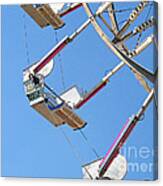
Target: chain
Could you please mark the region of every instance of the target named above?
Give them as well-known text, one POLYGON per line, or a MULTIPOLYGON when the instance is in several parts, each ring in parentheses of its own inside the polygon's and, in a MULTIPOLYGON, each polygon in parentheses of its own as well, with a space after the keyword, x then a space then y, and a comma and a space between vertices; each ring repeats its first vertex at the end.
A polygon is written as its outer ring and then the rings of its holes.
POLYGON ((29 51, 28 38, 27 28, 26 21, 26 17, 25 13, 23 13, 23 17, 22 15, 24 22, 23 20, 24 24, 23 26, 24 30, 24 33, 25 47, 26 56, 27 62, 28 67, 30 64, 30 56, 29 51))

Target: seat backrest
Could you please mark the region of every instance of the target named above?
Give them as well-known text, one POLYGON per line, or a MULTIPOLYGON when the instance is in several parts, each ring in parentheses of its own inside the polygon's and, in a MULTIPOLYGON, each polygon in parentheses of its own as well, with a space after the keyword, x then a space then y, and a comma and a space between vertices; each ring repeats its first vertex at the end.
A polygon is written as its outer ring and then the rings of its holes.
POLYGON ((74 107, 79 101, 81 101, 82 98, 80 93, 79 92, 77 87, 75 86, 72 87, 60 95, 60 96, 71 108, 75 108, 74 107))

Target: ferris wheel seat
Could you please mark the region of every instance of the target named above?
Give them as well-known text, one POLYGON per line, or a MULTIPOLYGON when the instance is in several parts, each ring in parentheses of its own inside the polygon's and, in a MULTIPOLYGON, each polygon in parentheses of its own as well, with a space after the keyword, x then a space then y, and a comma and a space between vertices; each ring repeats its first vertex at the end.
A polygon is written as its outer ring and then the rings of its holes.
POLYGON ((59 96, 57 97, 54 95, 47 93, 49 94, 36 94, 38 95, 37 97, 35 96, 33 100, 30 101, 30 105, 38 112, 43 116, 55 126, 59 126, 64 124, 67 123, 70 127, 74 129, 74 130, 82 128, 86 125, 86 122, 79 117, 66 102, 63 101, 59 96))
POLYGON ((60 96, 71 108, 75 108, 76 105, 83 99, 79 91, 77 86, 73 86, 67 90, 60 95, 60 96))
POLYGON ((75 129, 83 128, 86 124, 86 122, 81 119, 77 114, 72 111, 72 109, 65 105, 66 104, 61 105, 57 108, 49 108, 45 102, 46 101, 42 101, 33 105, 32 106, 34 109, 42 115, 53 124, 53 125, 58 126, 62 125, 66 123, 72 128, 75 129))
POLYGON ((36 23, 42 28, 47 27, 45 26, 51 25, 54 29, 58 29, 64 26, 65 24, 61 18, 58 13, 54 8, 55 4, 52 6, 48 4, 35 5, 29 4, 27 4, 20 5, 30 17, 31 16, 36 23))

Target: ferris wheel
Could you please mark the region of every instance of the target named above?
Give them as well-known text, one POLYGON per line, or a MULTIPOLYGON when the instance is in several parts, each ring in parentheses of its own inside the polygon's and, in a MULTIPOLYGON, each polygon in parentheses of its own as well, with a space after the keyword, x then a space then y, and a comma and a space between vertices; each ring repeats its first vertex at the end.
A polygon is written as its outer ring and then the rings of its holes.
MULTIPOLYGON (((125 66, 127 66, 143 88, 148 94, 147 98, 143 102, 138 111, 129 118, 124 126, 117 136, 112 145, 104 157, 99 157, 95 160, 82 166, 83 174, 83 178, 94 179, 123 179, 127 172, 127 161, 125 157, 120 154, 120 150, 137 124, 142 118, 148 106, 153 99, 157 108, 157 88, 153 87, 157 84, 157 67, 153 72, 142 65, 133 58, 142 53, 149 46, 153 43, 157 47, 157 37, 156 33, 157 25, 157 17, 149 17, 149 12, 151 11, 151 7, 156 5, 153 2, 143 1, 137 3, 137 7, 118 9, 116 7, 116 3, 112 2, 97 3, 97 8, 91 8, 93 3, 65 3, 43 4, 34 4, 28 5, 26 4, 20 5, 25 11, 42 29, 50 25, 55 30, 61 30, 66 24, 64 17, 82 8, 83 10, 83 14, 86 14, 87 18, 79 27, 69 35, 67 35, 60 41, 44 56, 39 60, 26 68, 23 72, 23 82, 26 95, 29 101, 29 105, 56 127, 66 124, 75 131, 75 130, 79 130, 86 141, 87 139, 82 130, 87 124, 89 128, 89 121, 86 121, 77 114, 75 110, 80 109, 91 99, 102 89, 109 83, 110 78, 116 74, 121 69, 125 66), (51 73, 54 67, 54 61, 53 59, 80 35, 82 36, 82 32, 87 29, 89 25, 93 26, 94 30, 107 47, 120 61, 114 68, 105 74, 103 78, 99 81, 95 87, 85 93, 81 93, 77 86, 70 87, 69 89, 60 94, 59 94, 45 82, 46 77, 51 73), (148 12, 144 21, 141 21, 140 25, 134 25, 137 20, 146 8, 148 12), (117 18, 117 13, 122 13, 125 12, 129 12, 124 21, 120 23, 117 18), (127 46, 127 42, 133 38, 136 42, 136 46, 132 48, 127 46), (153 28, 150 34, 142 41, 141 40, 142 35, 151 28, 153 28), (129 29, 133 25, 136 26, 131 30, 129 29)), ((63 133, 66 139, 71 145, 71 141, 63 131, 63 133)), ((92 150, 97 154, 94 148, 91 146, 92 150)))

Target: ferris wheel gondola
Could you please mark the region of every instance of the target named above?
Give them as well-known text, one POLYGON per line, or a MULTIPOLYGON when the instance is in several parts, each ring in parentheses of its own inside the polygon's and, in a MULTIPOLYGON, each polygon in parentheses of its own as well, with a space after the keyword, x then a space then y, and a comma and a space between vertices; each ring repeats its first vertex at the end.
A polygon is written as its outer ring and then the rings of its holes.
POLYGON ((62 17, 70 13, 80 7, 81 7, 82 4, 80 3, 74 3, 68 7, 64 9, 65 3, 54 3, 52 4, 22 4, 21 6, 28 15, 32 17, 35 22, 42 28, 46 27, 50 25, 55 29, 57 29, 62 28, 65 24, 63 20, 62 21, 62 17))

